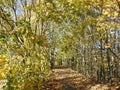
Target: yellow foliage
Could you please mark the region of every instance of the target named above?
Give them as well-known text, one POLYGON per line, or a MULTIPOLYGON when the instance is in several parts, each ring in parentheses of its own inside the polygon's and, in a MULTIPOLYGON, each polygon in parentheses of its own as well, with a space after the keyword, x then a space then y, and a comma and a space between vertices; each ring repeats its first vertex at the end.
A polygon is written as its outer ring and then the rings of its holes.
POLYGON ((4 55, 0 55, 0 63, 2 63, 6 61, 6 56, 4 55))
POLYGON ((5 59, 7 57, 4 55, 0 55, 0 59, 5 59))
POLYGON ((111 44, 109 43, 105 45, 105 48, 110 48, 111 46, 111 44))
POLYGON ((1 67, 0 72, 0 79, 2 79, 6 77, 6 73, 7 71, 5 67, 5 63, 3 62, 6 62, 6 56, 4 55, 0 55, 0 65, 1 65, 0 69, 1 67))
POLYGON ((51 8, 52 9, 53 9, 53 5, 49 3, 46 3, 47 7, 51 8))
POLYGON ((36 38, 33 36, 31 36, 31 39, 34 40, 36 38))
POLYGON ((68 2, 72 3, 74 1, 72 0, 68 0, 68 2))
POLYGON ((101 29, 102 28, 97 28, 98 33, 101 29))
POLYGON ((108 68, 108 64, 106 63, 104 63, 104 68, 108 68))
POLYGON ((109 15, 110 14, 110 10, 108 9, 109 10, 105 10, 103 13, 103 15, 109 15))
POLYGON ((114 18, 118 17, 118 14, 120 13, 117 12, 112 13, 114 14, 114 18))
POLYGON ((107 8, 111 8, 111 5, 109 4, 107 4, 103 7, 107 8))
POLYGON ((112 37, 114 38, 111 38, 111 40, 116 41, 116 38, 112 37))
POLYGON ((0 79, 2 79, 6 77, 6 72, 8 71, 4 68, 2 69, 0 69, 0 79))

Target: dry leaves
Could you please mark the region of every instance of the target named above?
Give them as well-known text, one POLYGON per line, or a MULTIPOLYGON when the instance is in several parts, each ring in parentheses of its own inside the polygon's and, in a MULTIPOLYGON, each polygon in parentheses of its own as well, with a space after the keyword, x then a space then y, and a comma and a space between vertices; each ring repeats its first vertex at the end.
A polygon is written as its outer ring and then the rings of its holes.
POLYGON ((58 69, 53 69, 54 74, 53 76, 53 80, 48 82, 46 85, 46 86, 45 90, 120 90, 118 86, 116 87, 111 87, 111 88, 107 85, 97 84, 96 85, 94 80, 91 80, 75 71, 69 68, 56 68, 58 69))

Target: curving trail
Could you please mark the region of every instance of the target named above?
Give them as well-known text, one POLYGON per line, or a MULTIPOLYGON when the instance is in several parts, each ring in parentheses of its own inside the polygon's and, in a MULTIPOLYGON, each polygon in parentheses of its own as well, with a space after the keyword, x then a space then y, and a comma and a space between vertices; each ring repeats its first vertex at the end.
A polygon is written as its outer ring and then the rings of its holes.
POLYGON ((53 69, 54 74, 53 76, 53 80, 48 82, 48 84, 46 84, 46 86, 45 90, 120 90, 120 89, 115 88, 111 88, 107 85, 97 84, 96 85, 94 81, 89 79, 73 70, 69 68, 55 68, 57 69, 53 69))

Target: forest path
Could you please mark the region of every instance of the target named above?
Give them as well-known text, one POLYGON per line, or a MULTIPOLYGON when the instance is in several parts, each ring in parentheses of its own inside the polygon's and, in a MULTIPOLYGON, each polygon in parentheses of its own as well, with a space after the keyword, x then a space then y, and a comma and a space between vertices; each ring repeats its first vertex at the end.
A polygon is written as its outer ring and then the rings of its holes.
POLYGON ((44 90, 120 90, 120 89, 117 89, 108 87, 108 85, 97 84, 96 85, 94 81, 89 79, 75 71, 69 68, 55 68, 57 69, 53 69, 54 74, 53 77, 53 81, 47 82, 49 83, 45 86, 48 87, 44 90))

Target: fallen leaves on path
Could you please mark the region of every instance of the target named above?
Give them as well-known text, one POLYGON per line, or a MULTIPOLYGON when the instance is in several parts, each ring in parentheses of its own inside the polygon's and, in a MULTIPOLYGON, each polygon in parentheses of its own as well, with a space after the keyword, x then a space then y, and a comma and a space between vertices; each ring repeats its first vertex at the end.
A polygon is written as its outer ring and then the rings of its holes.
POLYGON ((48 82, 45 86, 46 86, 45 90, 120 90, 118 87, 118 89, 116 88, 110 88, 108 85, 96 84, 95 83, 93 80, 89 79, 86 77, 73 70, 69 68, 56 68, 58 69, 53 69, 54 74, 53 76, 53 80, 48 82))

